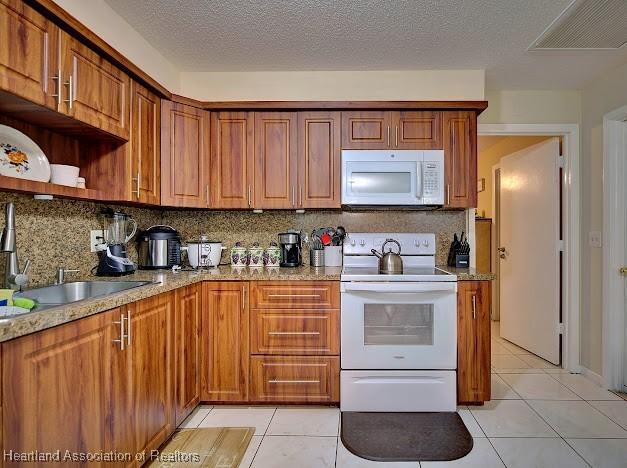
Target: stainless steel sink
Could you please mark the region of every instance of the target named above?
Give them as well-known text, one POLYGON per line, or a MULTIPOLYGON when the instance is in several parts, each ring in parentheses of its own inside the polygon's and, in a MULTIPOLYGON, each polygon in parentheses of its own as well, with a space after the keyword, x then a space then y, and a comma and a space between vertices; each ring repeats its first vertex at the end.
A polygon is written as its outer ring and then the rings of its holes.
POLYGON ((143 286, 152 283, 149 281, 77 281, 43 287, 16 293, 15 297, 23 297, 35 300, 38 304, 34 310, 40 310, 56 306, 77 302, 82 300, 96 298, 143 286))

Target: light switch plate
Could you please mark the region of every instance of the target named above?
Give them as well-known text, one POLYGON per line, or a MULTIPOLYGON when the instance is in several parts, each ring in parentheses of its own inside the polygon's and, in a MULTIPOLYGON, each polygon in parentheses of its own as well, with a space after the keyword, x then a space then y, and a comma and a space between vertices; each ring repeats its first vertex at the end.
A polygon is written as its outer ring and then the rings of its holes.
POLYGON ((96 246, 103 243, 104 241, 104 234, 102 229, 98 229, 96 230, 90 230, 90 252, 97 252, 96 246))
POLYGON ((601 248, 602 246, 602 233, 599 231, 590 231, 589 234, 589 246, 592 247, 597 248, 601 248))

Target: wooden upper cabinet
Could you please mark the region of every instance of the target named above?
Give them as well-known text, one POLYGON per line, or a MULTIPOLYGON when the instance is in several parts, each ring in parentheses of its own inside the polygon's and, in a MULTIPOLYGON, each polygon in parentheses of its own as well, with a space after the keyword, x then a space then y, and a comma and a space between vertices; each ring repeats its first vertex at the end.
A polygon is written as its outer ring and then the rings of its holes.
POLYGON ((341 208, 341 185, 340 178, 341 172, 340 112, 298 112, 298 194, 297 207, 302 208, 341 208))
POLYGON ((59 45, 62 75, 62 89, 61 111, 80 121, 116 136, 128 140, 130 132, 130 77, 82 43, 65 32, 60 32, 59 39, 59 45))
MULTIPOLYGON (((111 382, 111 357, 116 345, 111 341, 119 337, 114 321, 120 318, 120 310, 116 309, 6 342, 2 344, 2 419, 3 449, 7 451, 28 452, 35 450, 42 452, 51 452, 68 450, 72 452, 100 452, 117 448, 123 451, 128 447, 114 447, 108 432, 111 403, 108 389, 111 382)), ((19 466, 15 464, 5 462, 6 466, 19 466)))
POLYGON ((203 305, 201 325, 203 331, 201 346, 201 363, 202 399, 209 401, 248 401, 249 345, 249 308, 247 299, 249 286, 247 282, 204 282, 203 287, 203 305))
POLYGON ((477 206, 477 132, 476 113, 472 111, 445 111, 443 115, 443 130, 445 161, 445 208, 473 208, 477 206))
POLYGON ((19 96, 35 103, 56 109, 57 101, 55 95, 58 91, 59 82, 55 79, 58 73, 58 30, 55 25, 20 0, 0 0, 0 89, 19 96))
POLYGON ((360 111, 358 112, 342 112, 342 149, 442 149, 442 113, 435 111, 360 111))
POLYGON ((160 134, 161 100, 155 95, 139 84, 133 81, 131 85, 131 127, 130 142, 127 146, 131 153, 129 158, 130 170, 128 200, 144 203, 158 205, 160 201, 160 134))
POLYGON ((175 392, 174 401, 176 426, 180 425, 187 416, 193 411, 200 401, 200 324, 201 302, 201 284, 195 284, 184 288, 180 288, 175 291, 175 346, 174 350, 175 368, 175 392))
POLYGON ((254 128, 254 122, 253 113, 243 112, 216 112, 211 114, 211 192, 212 208, 248 208, 253 206, 253 202, 254 128))
POLYGON ((209 183, 210 121, 209 113, 198 108, 163 100, 161 110, 161 204, 167 206, 201 208, 210 207, 209 183))
POLYGON ((390 147, 392 113, 388 111, 348 111, 341 113, 342 125, 342 149, 381 149, 390 147))
POLYGON ((256 112, 255 116, 254 197, 254 207, 262 209, 285 209, 297 207, 297 113, 291 112, 256 112))
POLYGON ((491 283, 487 281, 459 281, 458 286, 457 315, 458 353, 457 389, 459 403, 479 403, 490 400, 491 387, 490 366, 491 329, 490 316, 491 283))
POLYGON ((442 113, 431 111, 401 111, 393 113, 394 131, 392 147, 402 149, 442 149, 442 113))

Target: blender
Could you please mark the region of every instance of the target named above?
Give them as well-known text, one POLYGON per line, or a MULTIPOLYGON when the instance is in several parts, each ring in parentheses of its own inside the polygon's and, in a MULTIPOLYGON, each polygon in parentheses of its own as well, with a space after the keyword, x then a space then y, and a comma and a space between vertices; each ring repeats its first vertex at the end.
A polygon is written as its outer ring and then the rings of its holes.
POLYGON ((99 257, 99 261, 96 273, 99 276, 119 276, 134 273, 138 266, 128 258, 127 249, 127 243, 135 234, 137 227, 136 221, 122 211, 115 211, 111 209, 107 209, 101 213, 101 217, 103 225, 104 241, 98 253, 99 257))

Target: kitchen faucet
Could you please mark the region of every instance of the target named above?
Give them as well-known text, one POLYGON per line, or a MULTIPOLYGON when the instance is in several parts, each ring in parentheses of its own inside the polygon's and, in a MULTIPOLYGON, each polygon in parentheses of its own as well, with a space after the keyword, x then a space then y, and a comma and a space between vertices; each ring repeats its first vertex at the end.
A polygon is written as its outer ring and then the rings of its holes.
POLYGON ((8 202, 5 207, 5 225, 0 238, 0 251, 8 254, 5 260, 4 288, 10 289, 21 290, 23 286, 28 283, 28 279, 27 272, 30 266, 30 260, 26 261, 23 271, 20 272, 16 241, 15 222, 15 208, 13 202, 8 202))

